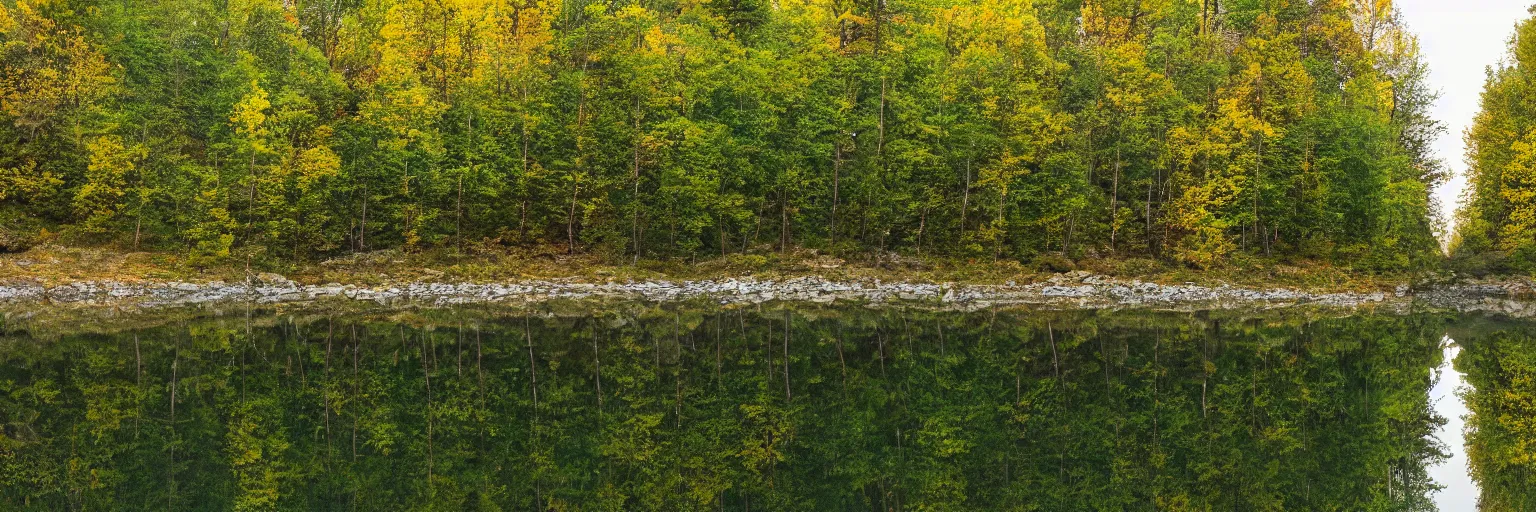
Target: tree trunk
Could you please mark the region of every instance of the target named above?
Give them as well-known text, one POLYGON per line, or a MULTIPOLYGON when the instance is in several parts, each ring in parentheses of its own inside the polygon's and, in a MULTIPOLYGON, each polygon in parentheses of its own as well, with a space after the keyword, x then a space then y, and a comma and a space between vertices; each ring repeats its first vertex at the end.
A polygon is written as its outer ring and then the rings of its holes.
POLYGON ((790 240, 788 206, 788 196, 787 192, 781 192, 781 224, 780 253, 787 253, 787 246, 790 240))
POLYGON ((924 205, 920 215, 920 223, 916 241, 916 252, 917 256, 921 257, 922 251, 922 245, 923 237, 926 225, 926 217, 929 209, 924 205))
POLYGON ((461 173, 457 179, 457 194, 455 212, 455 225, 456 251, 462 252, 462 243, 463 239, 462 235, 463 177, 461 173))
MULTIPOLYGON (((426 395, 426 406, 423 413, 426 418, 427 430, 428 463, 427 461, 428 477, 427 481, 428 489, 428 496, 432 495, 432 485, 434 466, 434 458, 433 435, 434 422, 432 410, 432 391, 430 377, 430 370, 428 366, 428 356, 426 340, 424 336, 421 342, 422 358, 426 395)), ((402 344, 406 343, 406 333, 401 328, 402 344)))
POLYGON ((1048 323, 1048 338, 1052 350, 1053 360, 1053 366, 1056 378, 1059 384, 1061 378, 1059 357, 1056 344, 1054 338, 1054 332, 1053 327, 1049 321, 1048 323))
POLYGON ((599 343, 595 333, 593 337, 594 359, 594 373, 595 387, 597 395, 597 402, 599 414, 601 415, 603 402, 603 395, 601 387, 601 360, 599 343))
MULTIPOLYGON (((528 197, 527 184, 530 161, 530 140, 527 116, 525 112, 521 125, 521 174, 520 179, 523 183, 518 192, 522 197, 520 204, 519 243, 524 243, 526 239, 526 232, 528 197)), ((528 84, 526 80, 522 83, 522 108, 527 109, 528 84)))
POLYGON ((524 316, 524 322, 525 340, 529 354, 530 360, 530 367, 531 389, 533 407, 537 410, 538 404, 537 371, 534 350, 531 338, 531 331, 528 317, 524 316))
POLYGON ((784 316, 784 326, 783 349, 784 363, 783 368, 785 385, 786 401, 792 398, 791 392, 789 343, 791 331, 791 323, 792 319, 790 311, 786 308, 783 312, 784 316))
POLYGON ((969 195, 971 188, 971 160, 967 158, 964 168, 964 185, 962 201, 962 206, 960 214, 960 223, 959 230, 960 240, 963 242, 966 227, 969 204, 969 195))
POLYGON ((1121 156, 1121 149, 1117 144, 1112 187, 1112 199, 1110 207, 1110 217, 1111 229, 1110 250, 1112 253, 1116 250, 1116 246, 1118 230, 1118 187, 1120 179, 1122 165, 1121 156))
POLYGON ((1148 254, 1157 255, 1154 249, 1152 220, 1151 211, 1151 206, 1153 198, 1153 192, 1158 179, 1158 174, 1155 170, 1148 183, 1146 200, 1144 206, 1145 233, 1147 250, 1148 254))
POLYGON ((368 197, 368 193, 365 188, 363 192, 361 219, 361 223, 359 229, 359 242, 358 246, 360 252, 366 252, 366 246, 367 215, 368 197))
POLYGON ((639 219, 641 204, 639 193, 640 175, 640 147, 641 143, 640 126, 639 100, 637 96, 632 114, 633 126, 632 177, 632 227, 633 247, 634 251, 632 263, 637 265, 641 250, 639 219))
POLYGON ((832 201, 829 230, 828 229, 830 244, 834 249, 837 241, 837 222, 838 204, 840 200, 840 172, 843 160, 841 141, 834 142, 833 179, 832 201))
POLYGON ((567 254, 574 254, 575 243, 574 234, 574 220, 577 207, 579 192, 579 176, 577 181, 573 182, 573 187, 567 225, 568 245, 567 254))

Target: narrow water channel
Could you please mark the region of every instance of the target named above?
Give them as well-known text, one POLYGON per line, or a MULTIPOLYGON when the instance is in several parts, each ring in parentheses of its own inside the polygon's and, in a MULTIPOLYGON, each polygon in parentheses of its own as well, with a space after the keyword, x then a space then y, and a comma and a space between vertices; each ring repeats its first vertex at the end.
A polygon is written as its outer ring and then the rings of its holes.
POLYGON ((1431 403, 1436 413, 1448 420, 1437 436, 1445 445, 1450 457, 1430 468, 1430 475, 1436 483, 1445 487, 1434 496, 1437 509, 1443 512, 1476 510, 1478 491, 1468 472, 1467 457, 1464 439, 1465 417, 1468 410, 1458 391, 1465 385, 1463 375, 1454 368, 1454 361, 1461 349, 1451 338, 1447 337, 1442 342, 1443 362, 1435 371, 1437 375, 1436 382, 1430 393, 1431 403))

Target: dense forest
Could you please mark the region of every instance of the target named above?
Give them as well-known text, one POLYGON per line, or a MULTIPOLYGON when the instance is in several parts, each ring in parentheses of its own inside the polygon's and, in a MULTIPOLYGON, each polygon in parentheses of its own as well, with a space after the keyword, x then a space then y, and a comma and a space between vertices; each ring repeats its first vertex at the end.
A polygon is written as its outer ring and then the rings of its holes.
POLYGON ((1481 110, 1466 134, 1468 189, 1457 217, 1458 229, 1452 244, 1452 256, 1470 268, 1525 271, 1536 270, 1536 109, 1531 108, 1536 97, 1536 17, 1519 22, 1509 44, 1509 52, 1497 66, 1490 68, 1481 101, 1481 110))
POLYGON ((1438 258, 1431 188, 1445 173, 1427 145, 1443 129, 1425 113, 1433 98, 1415 42, 1389 0, 650 0, 633 2, 536 0, 160 0, 156 1, 2 0, 0 17, 0 244, 14 250, 43 240, 178 252, 199 266, 225 261, 302 262, 358 251, 545 247, 625 262, 807 247, 837 254, 897 253, 980 259, 1130 255, 1205 267, 1240 254, 1337 262, 1365 269, 1404 269, 1438 258))
MULTIPOLYGON (((0 507, 9 510, 872 510, 1172 510, 1434 511, 1426 467, 1445 456, 1431 434, 1445 422, 1429 408, 1430 369, 1441 364, 1444 319, 1433 315, 1320 318, 1207 314, 1004 311, 946 312, 776 305, 728 309, 635 305, 568 317, 543 311, 484 313, 466 309, 328 316, 235 312, 126 331, 76 325, 63 335, 15 318, 0 327, 0 507)), ((1479 392, 1496 401, 1509 387, 1475 376, 1479 392)), ((1522 473, 1510 473, 1508 492, 1521 495, 1522 473)))

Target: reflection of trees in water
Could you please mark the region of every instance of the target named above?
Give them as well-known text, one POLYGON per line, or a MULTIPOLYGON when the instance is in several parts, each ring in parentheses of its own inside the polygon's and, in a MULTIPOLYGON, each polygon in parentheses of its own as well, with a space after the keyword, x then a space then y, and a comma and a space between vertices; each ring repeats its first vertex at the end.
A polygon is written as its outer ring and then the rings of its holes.
POLYGON ((1461 349, 1454 363, 1457 370, 1463 373, 1466 385, 1461 395, 1470 413, 1466 420, 1466 438, 1468 462, 1474 480, 1480 487, 1479 509, 1492 512, 1536 511, 1536 326, 1524 324, 1487 323, 1474 325, 1464 333, 1457 333, 1456 340, 1461 349))
POLYGON ((1428 407, 1429 369, 1438 364, 1441 323, 1428 317, 1218 319, 1201 315, 1023 311, 956 313, 770 306, 722 311, 667 307, 581 317, 518 317, 444 312, 337 318, 214 318, 110 335, 66 335, 46 342, 14 337, 0 344, 0 475, 2 508, 336 509, 779 510, 835 509, 1240 510, 1427 510, 1427 465, 1442 455, 1430 436, 1441 422, 1428 407))

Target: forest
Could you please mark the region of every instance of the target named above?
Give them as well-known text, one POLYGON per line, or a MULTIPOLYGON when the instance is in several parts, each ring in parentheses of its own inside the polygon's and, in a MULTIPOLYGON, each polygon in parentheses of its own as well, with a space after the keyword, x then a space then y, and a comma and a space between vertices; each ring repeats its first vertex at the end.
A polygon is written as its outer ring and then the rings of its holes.
MULTIPOLYGON (((1426 113, 1434 98, 1417 44, 1389 0, 658 0, 622 1, 532 0, 2 0, 0 21, 0 250, 54 243, 176 253, 191 264, 307 262, 380 249, 469 251, 535 247, 622 262, 680 260, 806 248, 837 255, 900 254, 978 260, 1131 256, 1202 268, 1242 256, 1340 264, 1364 270, 1412 270, 1441 261, 1432 189, 1447 173, 1428 146, 1444 129, 1426 113)), ((1533 246, 1536 209, 1525 192, 1491 195, 1463 216, 1489 217, 1486 240, 1462 231, 1462 248, 1533 246)), ((1512 110, 1524 109, 1522 67, 1514 63, 1493 79, 1510 85, 1488 93, 1512 110)), ((1490 163, 1531 160, 1528 137, 1486 157, 1490 163)), ((1533 117, 1496 116, 1494 134, 1533 117)))

